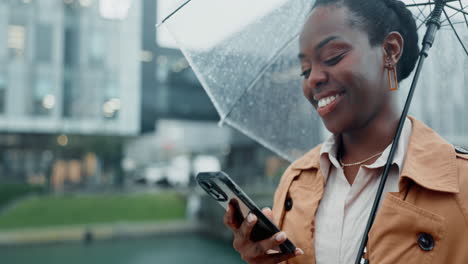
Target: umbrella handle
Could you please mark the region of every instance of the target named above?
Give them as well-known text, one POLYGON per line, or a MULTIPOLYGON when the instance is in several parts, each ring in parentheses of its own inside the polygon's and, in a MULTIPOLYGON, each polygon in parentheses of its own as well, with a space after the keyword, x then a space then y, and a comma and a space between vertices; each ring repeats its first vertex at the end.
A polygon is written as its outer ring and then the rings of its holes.
POLYGON ((423 46, 420 53, 417 67, 403 111, 400 117, 399 122, 390 151, 387 161, 385 165, 383 174, 379 184, 377 192, 367 224, 362 238, 357 257, 356 256, 355 264, 369 264, 369 260, 363 257, 368 239, 368 234, 375 219, 378 208, 380 202, 391 165, 393 160, 403 127, 413 96, 420 74, 423 65, 426 58, 427 58, 429 49, 431 48, 435 38, 436 33, 440 28, 441 23, 440 20, 444 5, 447 0, 436 0, 434 9, 431 14, 431 17, 426 24, 427 30, 422 43, 423 46))

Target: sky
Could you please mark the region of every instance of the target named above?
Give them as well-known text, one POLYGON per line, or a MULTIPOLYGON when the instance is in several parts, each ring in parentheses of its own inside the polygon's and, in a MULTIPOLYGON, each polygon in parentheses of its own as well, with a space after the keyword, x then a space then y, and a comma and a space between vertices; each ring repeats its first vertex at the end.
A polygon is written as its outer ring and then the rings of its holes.
MULTIPOLYGON (((234 1, 230 0, 193 0, 179 11, 168 24, 177 23, 177 29, 180 35, 184 35, 184 43, 189 43, 196 48, 205 48, 210 47, 240 30, 251 22, 269 12, 289 0, 238 0, 234 1), (207 32, 200 38, 200 31, 196 28, 206 28, 207 32)), ((159 0, 157 13, 158 23, 179 6, 185 2, 185 0, 159 0)), ((176 48, 177 45, 170 33, 168 33, 164 27, 158 27, 158 41, 159 46, 176 48)))

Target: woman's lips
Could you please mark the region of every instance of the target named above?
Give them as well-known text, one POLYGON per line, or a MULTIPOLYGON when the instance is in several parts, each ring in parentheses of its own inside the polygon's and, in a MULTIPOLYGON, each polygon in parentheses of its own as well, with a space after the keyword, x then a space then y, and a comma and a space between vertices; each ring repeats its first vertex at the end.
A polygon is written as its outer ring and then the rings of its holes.
POLYGON ((318 103, 317 111, 320 116, 323 117, 328 114, 332 112, 337 107, 338 103, 342 100, 343 94, 336 94, 336 95, 325 97, 327 98, 322 98, 318 103))

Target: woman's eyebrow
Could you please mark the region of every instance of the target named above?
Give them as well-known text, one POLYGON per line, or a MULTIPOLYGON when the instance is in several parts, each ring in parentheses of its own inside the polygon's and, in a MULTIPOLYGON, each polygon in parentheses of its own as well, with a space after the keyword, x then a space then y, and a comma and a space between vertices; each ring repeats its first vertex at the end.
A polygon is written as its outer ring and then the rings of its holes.
POLYGON ((299 53, 298 55, 298 59, 301 60, 305 59, 306 57, 307 56, 303 53, 299 53))
MULTIPOLYGON (((331 42, 338 39, 342 39, 341 37, 337 36, 330 36, 321 41, 316 45, 315 49, 317 52, 330 42, 331 42)), ((305 59, 308 56, 303 53, 299 53, 298 55, 298 59, 301 60, 305 59)))
POLYGON ((318 51, 330 42, 335 40, 337 39, 341 39, 341 37, 337 36, 330 36, 328 37, 323 40, 319 42, 315 48, 316 51, 318 51))

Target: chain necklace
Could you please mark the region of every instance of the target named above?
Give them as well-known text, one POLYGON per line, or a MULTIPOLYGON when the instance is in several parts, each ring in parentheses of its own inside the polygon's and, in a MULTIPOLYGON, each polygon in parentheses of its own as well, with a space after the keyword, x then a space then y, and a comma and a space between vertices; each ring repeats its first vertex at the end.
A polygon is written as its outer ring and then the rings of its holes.
POLYGON ((364 160, 358 162, 350 163, 343 163, 341 159, 341 157, 340 156, 339 162, 342 168, 344 169, 344 167, 350 167, 360 165, 366 162, 367 161, 368 161, 377 156, 382 154, 385 151, 381 151, 383 152, 380 152, 371 156, 372 157, 367 158, 364 160))

